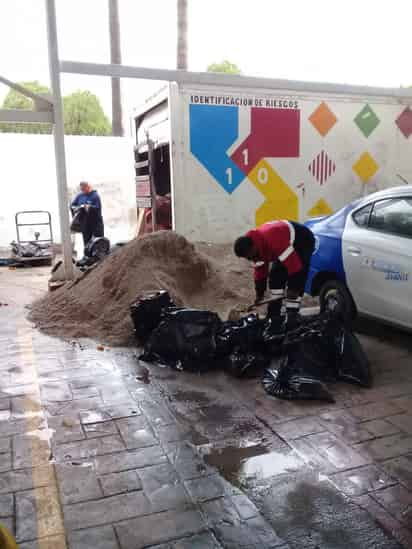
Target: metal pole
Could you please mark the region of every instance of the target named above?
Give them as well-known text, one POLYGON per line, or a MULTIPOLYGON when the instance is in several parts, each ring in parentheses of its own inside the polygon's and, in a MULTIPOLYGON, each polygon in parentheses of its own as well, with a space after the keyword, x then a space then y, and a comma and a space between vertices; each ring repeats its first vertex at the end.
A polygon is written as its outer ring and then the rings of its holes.
POLYGON ((177 69, 188 70, 188 0, 177 0, 177 69))
MULTIPOLYGON (((112 64, 121 64, 120 24, 119 21, 119 11, 118 0, 109 0, 109 22, 110 44, 110 58, 112 64)), ((119 78, 111 78, 112 90, 112 134, 115 136, 124 136, 122 114, 121 87, 119 78)))
POLYGON ((64 127, 61 90, 56 21, 55 0, 46 0, 47 27, 48 45, 49 68, 54 110, 54 125, 53 129, 57 182, 59 213, 65 275, 67 281, 74 279, 74 272, 72 260, 72 244, 71 240, 66 169, 65 149, 64 142, 64 127))

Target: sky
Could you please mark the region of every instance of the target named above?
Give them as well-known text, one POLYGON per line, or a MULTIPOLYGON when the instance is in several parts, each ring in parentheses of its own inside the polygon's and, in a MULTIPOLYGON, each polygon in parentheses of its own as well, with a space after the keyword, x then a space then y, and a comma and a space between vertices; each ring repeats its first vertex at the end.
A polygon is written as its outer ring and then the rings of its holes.
MULTIPOLYGON (((227 59, 237 64, 245 75, 263 76, 299 80, 396 87, 412 85, 412 67, 410 63, 410 22, 412 18, 412 2, 408 0, 393 0, 389 3, 382 0, 296 0, 292 1, 266 0, 189 0, 189 70, 202 71, 211 63, 227 59)), ((176 0, 119 0, 122 56, 124 64, 158 68, 176 68, 176 0)), ((0 74, 14 81, 29 80, 49 83, 44 0, 1 0, 2 29, 0 35, 0 74)), ((109 63, 108 0, 56 0, 58 24, 60 59, 109 63)), ((110 116, 110 79, 77 75, 62 75, 63 94, 80 89, 88 89, 99 96, 106 114, 110 116)), ((159 83, 136 80, 122 80, 124 111, 128 113, 159 87, 159 83)), ((9 90, 0 85, 0 102, 9 90)))

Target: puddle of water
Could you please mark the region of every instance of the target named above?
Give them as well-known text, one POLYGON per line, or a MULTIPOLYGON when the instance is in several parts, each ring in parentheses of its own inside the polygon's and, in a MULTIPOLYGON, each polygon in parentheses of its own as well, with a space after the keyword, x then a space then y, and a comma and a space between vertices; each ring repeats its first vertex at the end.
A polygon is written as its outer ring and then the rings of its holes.
POLYGON ((207 406, 210 402, 210 400, 205 393, 198 391, 192 390, 194 391, 188 390, 180 390, 173 395, 173 399, 179 402, 187 402, 187 401, 196 403, 200 406, 207 406))
POLYGON ((229 446, 222 448, 212 448, 204 456, 205 462, 210 465, 216 467, 225 478, 230 482, 234 484, 240 484, 252 480, 256 481, 263 480, 284 473, 293 472, 297 470, 302 466, 302 462, 294 452, 287 454, 272 450, 267 445, 254 443, 240 447, 236 446, 229 446))
POLYGON ((87 411, 82 412, 81 417, 82 415, 82 423, 87 424, 99 423, 103 422, 108 421, 111 419, 109 414, 105 411, 100 411, 96 410, 92 411, 89 410, 87 411))

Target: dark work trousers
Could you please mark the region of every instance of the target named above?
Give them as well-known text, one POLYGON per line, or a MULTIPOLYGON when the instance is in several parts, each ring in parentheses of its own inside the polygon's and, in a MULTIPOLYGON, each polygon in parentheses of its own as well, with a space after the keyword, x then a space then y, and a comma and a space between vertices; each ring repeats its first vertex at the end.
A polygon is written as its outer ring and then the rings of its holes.
POLYGON ((82 228, 82 233, 85 249, 91 238, 96 237, 104 237, 104 225, 102 216, 97 214, 91 210, 87 213, 87 217, 82 228))

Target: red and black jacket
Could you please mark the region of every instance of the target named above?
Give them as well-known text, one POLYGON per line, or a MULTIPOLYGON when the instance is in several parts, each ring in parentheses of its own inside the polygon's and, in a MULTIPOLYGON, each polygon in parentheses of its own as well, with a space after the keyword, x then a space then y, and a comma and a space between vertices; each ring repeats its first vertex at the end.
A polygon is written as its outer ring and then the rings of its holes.
POLYGON ((295 228, 290 222, 282 220, 283 221, 275 221, 266 223, 256 229, 250 231, 245 235, 251 238, 259 254, 260 260, 255 266, 254 273, 255 282, 266 281, 268 274, 270 262, 280 261, 284 266, 290 276, 300 271, 303 266, 300 258, 294 248, 295 236, 295 228))

